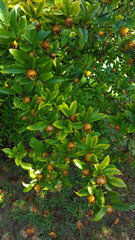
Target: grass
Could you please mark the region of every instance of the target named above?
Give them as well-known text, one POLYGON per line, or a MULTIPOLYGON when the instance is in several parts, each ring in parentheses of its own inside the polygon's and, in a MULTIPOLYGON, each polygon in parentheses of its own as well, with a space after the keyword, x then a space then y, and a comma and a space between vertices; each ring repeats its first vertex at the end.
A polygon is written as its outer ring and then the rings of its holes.
MULTIPOLYGON (((22 181, 27 177, 25 172, 21 169, 15 166, 13 162, 3 161, 1 160, 2 171, 0 177, 0 188, 2 192, 0 192, 0 239, 5 240, 22 240, 26 239, 41 240, 48 240, 52 239, 61 240, 96 240, 98 239, 105 240, 109 239, 114 240, 118 239, 121 240, 135 240, 135 232, 134 227, 135 223, 134 210, 127 212, 122 212, 118 224, 111 228, 112 223, 117 215, 115 210, 110 216, 105 217, 99 222, 91 222, 89 216, 89 207, 86 199, 77 197, 72 190, 63 189, 62 191, 58 192, 43 194, 38 194, 33 190, 27 193, 23 193, 22 181), (80 231, 77 227, 77 223, 78 219, 82 221, 84 228, 80 231), (34 234, 26 234, 26 229, 34 227, 34 234), (49 236, 50 232, 54 232, 56 234, 55 238, 49 236)), ((129 172, 125 168, 127 182, 129 186, 125 198, 127 202, 133 203, 133 199, 135 198, 134 185, 134 181, 129 172)))

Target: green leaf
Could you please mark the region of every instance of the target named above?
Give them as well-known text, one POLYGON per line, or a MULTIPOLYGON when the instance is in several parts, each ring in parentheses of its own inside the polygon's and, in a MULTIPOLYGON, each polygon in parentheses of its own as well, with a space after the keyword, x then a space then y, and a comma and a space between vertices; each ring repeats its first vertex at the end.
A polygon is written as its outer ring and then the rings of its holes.
POLYGON ((105 150, 111 145, 107 144, 99 144, 93 147, 93 149, 94 149, 97 150, 95 149, 99 150, 100 149, 105 150))
POLYGON ((58 138, 60 139, 58 140, 64 140, 68 134, 68 133, 63 130, 65 129, 61 130, 58 138))
POLYGON ((6 5, 3 0, 0 0, 0 20, 5 23, 8 23, 9 15, 8 9, 6 5))
POLYGON ((70 114, 73 115, 76 111, 77 105, 77 101, 76 100, 72 102, 70 106, 70 114))
POLYGON ((41 14, 44 9, 46 5, 46 0, 41 0, 43 1, 39 1, 37 7, 36 12, 37 12, 36 16, 37 14, 37 17, 41 14))
POLYGON ((80 190, 78 192, 74 192, 80 197, 87 196, 88 195, 88 191, 87 187, 84 187, 84 188, 80 190))
POLYGON ((57 128, 60 129, 64 129, 65 128, 64 123, 60 120, 56 121, 53 125, 57 128))
POLYGON ((12 31, 16 33, 17 33, 18 29, 17 22, 17 10, 14 8, 13 8, 10 13, 10 31, 12 31))
POLYGON ((63 82, 64 80, 64 78, 60 77, 53 77, 48 81, 46 82, 50 83, 54 83, 63 82))
POLYGON ((128 127, 128 133, 134 133, 135 131, 135 126, 131 125, 128 127))
POLYGON ((13 64, 11 65, 10 65, 6 67, 4 67, 1 71, 2 73, 13 74, 17 74, 26 73, 27 69, 26 66, 24 66, 17 64, 13 64))
POLYGON ((102 207, 99 211, 95 216, 92 220, 91 218, 91 221, 99 221, 106 213, 107 207, 102 207))
POLYGON ((31 190, 37 181, 35 178, 34 180, 33 180, 28 184, 27 184, 23 182, 22 183, 25 188, 23 191, 25 193, 31 190))
POLYGON ((9 158, 14 158, 15 155, 14 154, 11 149, 7 148, 3 149, 3 152, 8 155, 9 158))
POLYGON ((98 140, 98 136, 96 134, 93 138, 93 146, 95 146, 97 144, 98 140))
POLYGON ((78 34, 80 38, 80 47, 82 50, 84 46, 87 42, 88 38, 88 30, 85 28, 79 28, 79 30, 78 34))
POLYGON ((97 121, 101 119, 106 117, 106 115, 102 113, 95 113, 97 114, 92 114, 92 115, 89 120, 91 122, 97 121))
POLYGON ((27 20, 26 16, 23 16, 19 18, 18 25, 18 35, 21 35, 25 30, 27 26, 27 20))
POLYGON ((31 170, 32 168, 32 164, 28 163, 21 162, 20 165, 24 170, 31 170))
POLYGON ((26 55, 23 51, 15 49, 9 49, 9 51, 18 62, 25 65, 27 64, 27 59, 26 55))
POLYGON ((86 143, 89 149, 92 149, 93 145, 93 138, 89 135, 91 134, 87 134, 86 139, 86 143))
POLYGON ((67 188, 72 188, 73 186, 69 181, 64 178, 61 178, 63 186, 67 188))
POLYGON ((34 152, 42 153, 44 150, 44 145, 42 141, 40 141, 37 139, 33 137, 32 137, 30 141, 30 146, 36 151, 34 152))
POLYGON ((87 163, 81 161, 77 159, 73 159, 73 161, 75 165, 76 166, 80 169, 83 170, 88 168, 88 167, 87 163))
POLYGON ((122 175, 122 174, 114 165, 114 169, 113 167, 108 167, 108 168, 104 170, 104 174, 107 175, 122 175))
POLYGON ((116 210, 123 211, 128 211, 134 209, 135 209, 135 203, 132 205, 130 205, 125 203, 122 203, 118 204, 112 204, 112 205, 116 210))
POLYGON ((126 185, 123 181, 122 179, 114 177, 111 177, 111 178, 107 180, 107 182, 116 187, 126 187, 126 185))
POLYGON ((47 124, 47 123, 45 120, 44 122, 40 121, 41 122, 38 122, 32 125, 30 125, 26 128, 29 130, 35 131, 36 130, 42 130, 46 128, 47 124))
POLYGON ((100 164, 101 169, 105 169, 108 165, 110 162, 110 158, 108 154, 100 164))
POLYGON ((53 74, 49 73, 43 73, 39 75, 39 79, 44 82, 47 82, 45 81, 50 82, 48 80, 52 78, 53 74))
POLYGON ((13 93, 15 92, 11 89, 8 89, 0 88, 0 92, 4 94, 11 95, 15 94, 13 93))
POLYGON ((46 31, 40 30, 42 31, 38 31, 36 38, 37 43, 38 41, 42 41, 44 39, 49 35, 51 31, 46 31))
POLYGON ((68 108, 67 105, 63 105, 65 104, 61 105, 60 104, 60 108, 62 112, 65 116, 70 117, 70 113, 68 108))

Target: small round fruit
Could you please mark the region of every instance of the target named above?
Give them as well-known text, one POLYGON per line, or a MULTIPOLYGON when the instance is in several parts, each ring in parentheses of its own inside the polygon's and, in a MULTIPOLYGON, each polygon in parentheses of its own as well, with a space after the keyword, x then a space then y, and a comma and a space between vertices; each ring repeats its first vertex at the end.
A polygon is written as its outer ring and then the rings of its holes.
POLYGON ((102 185, 106 184, 107 181, 105 176, 101 175, 96 179, 96 183, 100 185, 102 185))
POLYGON ((99 58, 99 62, 103 62, 103 58, 99 58))
POLYGON ((87 198, 88 202, 93 203, 97 202, 96 201, 96 199, 94 195, 88 195, 87 198))
POLYGON ((49 172, 47 175, 48 180, 49 179, 51 178, 51 174, 49 172))
POLYGON ((74 142, 70 141, 68 144, 68 149, 71 151, 73 151, 76 146, 74 142))
POLYGON ((135 42, 131 41, 128 43, 128 48, 131 49, 135 48, 135 42))
POLYGON ((122 36, 126 36, 129 35, 129 29, 126 27, 124 27, 120 29, 120 33, 122 36))
POLYGON ((65 26, 70 28, 73 24, 73 22, 72 18, 68 17, 69 18, 66 18, 65 22, 65 26))
POLYGON ((39 180, 43 179, 43 174, 41 172, 40 175, 39 173, 37 177, 38 179, 39 180))
POLYGON ((25 98, 24 96, 23 102, 25 103, 29 103, 31 101, 30 97, 26 96, 25 98))
POLYGON ((27 77, 32 80, 36 80, 35 79, 37 76, 37 72, 34 70, 28 70, 27 73, 27 77))
POLYGON ((108 125, 111 127, 114 125, 111 123, 108 125))
POLYGON ((9 84, 6 83, 5 86, 5 88, 9 88, 9 84))
POLYGON ((83 129, 85 130, 83 131, 88 131, 92 129, 92 128, 91 124, 87 123, 85 123, 83 129))
POLYGON ((87 76, 85 77, 91 77, 92 75, 91 71, 86 71, 85 75, 87 76))
POLYGON ((110 4, 112 1, 113 0, 105 0, 105 4, 110 4))
POLYGON ((104 94, 103 93, 99 94, 104 97, 104 94))
POLYGON ((70 162, 70 158, 69 157, 65 157, 65 162, 67 162, 65 163, 70 162))
POLYGON ((90 162, 90 158, 91 154, 89 153, 88 152, 85 156, 85 160, 86 162, 90 162))
POLYGON ((22 118, 22 120, 27 120, 27 116, 25 114, 22 118))
POLYGON ((128 64, 132 64, 134 61, 134 59, 132 57, 128 62, 128 64))
POLYGON ((54 126, 52 125, 48 125, 46 128, 46 132, 50 133, 54 131, 54 126))
POLYGON ((82 142, 86 141, 86 139, 87 138, 83 137, 81 139, 82 142))
POLYGON ((46 158, 48 154, 47 152, 43 152, 42 154, 42 158, 46 158))
POLYGON ((57 186, 57 190, 60 190, 62 187, 62 183, 59 183, 57 186))
POLYGON ((18 42, 17 44, 16 40, 10 44, 10 47, 14 49, 17 49, 18 47, 18 42))
POLYGON ((104 34, 104 32, 100 31, 98 33, 99 37, 103 36, 104 34))
POLYGON ((30 57, 32 54, 36 59, 36 55, 35 50, 34 51, 29 53, 28 56, 30 57))
POLYGON ((74 114, 70 116, 70 120, 74 122, 78 121, 77 120, 77 115, 74 115, 74 114))
POLYGON ((88 169, 84 169, 86 170, 82 170, 82 174, 86 175, 84 176, 89 176, 90 174, 90 170, 88 169))
POLYGON ((77 78, 75 78, 74 81, 75 84, 79 83, 79 79, 77 78))
POLYGON ((43 103, 43 98, 42 97, 38 97, 36 100, 36 101, 39 105, 42 101, 43 103))
POLYGON ((67 176, 68 174, 67 170, 63 170, 63 176, 67 176))
POLYGON ((109 203, 108 206, 106 213, 111 214, 113 212, 113 208, 109 203))
POLYGON ((56 54, 55 53, 51 53, 50 56, 50 58, 55 59, 56 58, 56 54))
POLYGON ((42 41, 41 46, 42 49, 46 51, 49 49, 49 42, 45 41, 42 41))
POLYGON ((38 192, 42 189, 41 188, 40 184, 35 184, 34 186, 34 190, 37 192, 38 192))
POLYGON ((48 171, 52 171, 54 168, 52 164, 48 164, 47 169, 48 171))
POLYGON ((54 25, 52 29, 52 31, 55 35, 59 35, 61 31, 61 26, 57 25, 54 25))
POLYGON ((35 26, 36 29, 39 29, 41 27, 40 22, 35 19, 36 20, 31 21, 33 22, 37 22, 35 26))
POLYGON ((106 42, 105 41, 103 45, 106 46, 109 44, 106 42))
POLYGON ((34 107, 31 111, 31 113, 35 118, 37 114, 33 113, 35 112, 35 108, 34 107))
POLYGON ((119 125, 115 125, 115 128, 116 130, 120 130, 120 126, 119 125))
POLYGON ((116 71, 116 69, 114 68, 112 68, 112 72, 115 73, 116 71))

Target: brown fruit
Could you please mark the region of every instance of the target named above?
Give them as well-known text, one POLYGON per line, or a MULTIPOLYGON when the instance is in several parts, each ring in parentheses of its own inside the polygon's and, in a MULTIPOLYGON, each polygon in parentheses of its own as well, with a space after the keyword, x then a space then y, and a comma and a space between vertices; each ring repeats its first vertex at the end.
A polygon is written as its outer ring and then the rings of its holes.
POLYGON ((41 25, 40 26, 40 22, 35 19, 36 20, 31 21, 33 22, 37 22, 35 26, 36 29, 40 29, 41 25))
POLYGON ((60 190, 62 187, 62 183, 59 183, 57 186, 57 190, 60 190))
POLYGON ((116 130, 120 130, 120 126, 119 125, 115 125, 115 128, 116 130))
POLYGON ((54 168, 52 164, 48 164, 47 169, 48 171, 52 171, 54 168))
POLYGON ((77 78, 75 78, 74 81, 75 84, 79 83, 79 79, 77 78))
POLYGON ((82 230, 84 226, 82 222, 79 220, 77 222, 77 228, 81 231, 82 230))
POLYGON ((104 94, 103 93, 99 94, 104 97, 104 94))
POLYGON ((85 77, 91 77, 92 75, 91 71, 86 71, 85 75, 87 76, 85 77))
POLYGON ((54 126, 52 125, 48 125, 46 128, 46 132, 50 133, 54 131, 54 126))
POLYGON ((103 45, 106 46, 109 44, 106 42, 105 41, 103 45))
POLYGON ((92 129, 92 128, 91 124, 87 123, 85 123, 83 129, 85 130, 83 131, 88 131, 92 129))
POLYGON ((36 233, 35 232, 35 230, 32 226, 31 228, 27 228, 25 232, 29 235, 36 233))
POLYGON ((42 101, 43 103, 43 98, 42 97, 38 97, 36 100, 36 101, 39 105, 42 101))
POLYGON ((84 137, 82 137, 81 140, 83 142, 87 139, 84 137))
POLYGON ((10 44, 10 48, 17 49, 18 47, 18 43, 16 41, 16 40, 10 44))
POLYGON ((135 42, 131 41, 128 43, 128 48, 131 49, 133 49, 135 46, 135 42))
POLYGON ((27 73, 27 77, 32 80, 36 80, 35 79, 37 76, 37 72, 34 70, 28 70, 27 73))
POLYGON ((108 125, 111 127, 114 125, 111 123, 108 125))
POLYGON ((69 157, 65 157, 65 162, 67 162, 65 163, 70 162, 70 158, 69 157))
POLYGON ((87 198, 88 202, 89 202, 94 204, 96 201, 96 199, 94 195, 88 195, 87 198))
POLYGON ((102 185, 106 184, 107 181, 105 176, 101 175, 96 179, 96 183, 100 185, 102 185))
POLYGON ((70 141, 68 144, 68 149, 71 151, 73 151, 76 146, 74 142, 70 141))
POLYGON ((116 71, 116 69, 114 68, 112 68, 112 72, 115 73, 116 71))
POLYGON ((103 58, 99 58, 99 62, 103 62, 103 58))
POLYGON ((63 170, 63 176, 67 176, 68 174, 67 170, 63 170))
POLYGON ((42 189, 41 188, 40 184, 35 184, 34 186, 34 190, 37 192, 38 192, 42 189))
MULTIPOLYGON (((42 81, 38 81, 41 82, 42 86, 43 88, 44 86, 44 85, 42 81)), ((37 80, 35 83, 36 87, 38 84, 37 80)))
POLYGON ((113 212, 113 208, 109 203, 108 206, 106 213, 111 214, 113 212))
POLYGON ((77 115, 74 115, 74 114, 70 116, 70 120, 74 122, 78 121, 77 120, 77 115))
POLYGON ((54 25, 52 29, 52 31, 55 35, 59 35, 61 31, 61 26, 57 25, 54 25))
POLYGON ((49 48, 49 43, 46 41, 42 41, 41 46, 42 49, 44 50, 48 50, 49 48))
POLYGON ((88 152, 85 156, 85 160, 86 162, 90 162, 90 158, 91 154, 89 153, 88 152))
POLYGON ((55 238, 57 237, 56 233, 54 232, 50 232, 49 235, 50 237, 55 238))
POLYGON ((33 113, 35 112, 35 108, 34 107, 31 111, 31 113, 35 118, 37 114, 33 113))
POLYGON ((84 176, 89 176, 90 174, 90 170, 88 169, 84 169, 86 170, 82 170, 82 174, 86 175, 84 176))
POLYGON ((25 103, 29 103, 31 101, 30 97, 26 96, 25 98, 24 96, 23 102, 25 103))
POLYGON ((126 27, 124 27, 120 29, 120 33, 122 36, 126 36, 130 34, 128 33, 130 33, 128 28, 126 27))
POLYGON ((132 57, 128 62, 129 65, 133 63, 134 61, 134 59, 132 57))
POLYGON ((99 37, 103 36, 105 34, 101 31, 98 32, 99 37))
POLYGON ((66 17, 65 24, 66 27, 71 27, 73 25, 73 21, 72 18, 68 17, 67 19, 66 17))
POLYGON ((32 212, 35 213, 39 210, 38 209, 36 205, 34 205, 32 209, 32 212))
POLYGON ((37 177, 38 179, 39 180, 43 179, 43 177, 44 177, 42 173, 40 173, 40 175, 39 173, 37 177))
POLYGON ((32 54, 36 59, 36 54, 34 49, 32 53, 31 51, 28 55, 30 57, 32 54))
POLYGON ((22 118, 22 120, 27 120, 27 116, 25 114, 22 118))
POLYGON ((49 172, 47 175, 48 180, 49 179, 51 178, 51 174, 49 172))
POLYGON ((105 0, 105 4, 110 4, 112 1, 113 0, 105 0))
POLYGON ((55 53, 51 53, 50 56, 50 58, 55 59, 56 58, 56 54, 55 53))
POLYGON ((42 158, 46 158, 48 154, 47 152, 43 152, 42 154, 42 158))
POLYGON ((59 130, 56 134, 57 139, 58 138, 60 133, 60 132, 59 130))

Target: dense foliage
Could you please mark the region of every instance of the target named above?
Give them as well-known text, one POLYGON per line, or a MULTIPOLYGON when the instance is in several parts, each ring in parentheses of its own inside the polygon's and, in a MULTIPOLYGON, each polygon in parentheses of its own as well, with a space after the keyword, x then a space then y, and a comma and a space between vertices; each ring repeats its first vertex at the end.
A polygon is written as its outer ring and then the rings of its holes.
POLYGON ((19 122, 18 134, 22 135, 27 132, 32 132, 33 136, 29 141, 29 145, 24 147, 21 141, 14 149, 5 148, 4 152, 11 158, 15 158, 15 163, 29 172, 30 183, 23 183, 25 193, 34 187, 37 192, 51 190, 49 191, 60 190, 64 187, 69 188, 78 186, 76 194, 87 199, 94 216, 93 220, 98 221, 107 213, 111 213, 114 209, 127 210, 133 207, 121 202, 118 193, 114 190, 118 187, 127 187, 122 179, 116 175, 122 175, 118 168, 118 163, 122 163, 129 158, 132 163, 135 152, 134 146, 135 136, 135 111, 134 100, 135 96, 134 71, 134 52, 135 44, 134 39, 135 14, 133 2, 128 0, 119 1, 114 0, 88 1, 79 0, 75 1, 68 0, 48 1, 41 0, 37 1, 0 1, 0 41, 1 71, 3 78, 3 86, 0 92, 12 96, 14 107, 18 110, 14 120, 19 122))

